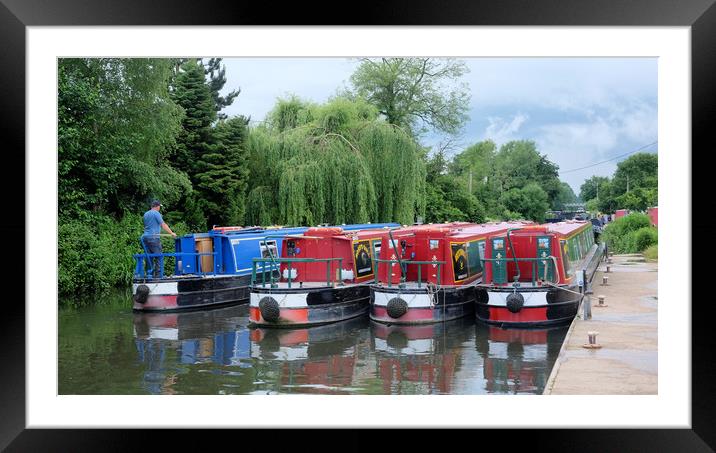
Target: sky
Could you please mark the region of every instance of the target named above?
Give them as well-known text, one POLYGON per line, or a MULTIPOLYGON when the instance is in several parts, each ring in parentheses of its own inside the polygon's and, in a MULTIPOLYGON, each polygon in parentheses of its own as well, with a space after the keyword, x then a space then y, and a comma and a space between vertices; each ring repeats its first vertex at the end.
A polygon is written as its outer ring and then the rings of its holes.
MULTIPOLYGON (((471 94, 468 121, 449 155, 457 153, 476 142, 491 139, 499 145, 511 140, 534 140, 539 152, 559 166, 561 180, 568 183, 578 196, 583 181, 594 175, 612 177, 618 163, 636 151, 657 153, 657 58, 519 58, 464 58, 469 70, 460 80, 467 83, 471 94)), ((240 88, 241 94, 223 112, 231 116, 239 114, 249 116, 253 122, 262 121, 278 99, 292 94, 306 100, 321 103, 349 84, 349 78, 358 65, 356 59, 336 58, 228 58, 224 60, 227 81, 222 94, 240 88)), ((431 132, 420 138, 423 145, 436 146, 447 138, 431 132)))

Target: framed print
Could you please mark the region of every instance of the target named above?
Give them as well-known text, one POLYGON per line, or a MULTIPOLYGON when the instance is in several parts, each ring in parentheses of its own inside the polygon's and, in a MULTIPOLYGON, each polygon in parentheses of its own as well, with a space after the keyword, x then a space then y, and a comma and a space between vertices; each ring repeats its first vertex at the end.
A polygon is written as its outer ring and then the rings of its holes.
MULTIPOLYGON (((716 9, 711 1, 667 2, 527 2, 367 5, 317 21, 306 6, 172 2, 51 2, 0 0, 1 70, 0 85, 6 155, 15 159, 8 175, 25 174, 22 181, 5 180, 8 201, 15 202, 4 223, 9 244, 26 246, 7 254, 5 273, 13 290, 19 274, 24 276, 23 305, 14 290, 7 296, 2 334, 4 363, 0 446, 11 451, 95 449, 108 445, 179 445, 200 434, 186 428, 258 428, 262 436, 281 428, 333 428, 343 448, 371 448, 369 428, 409 428, 399 436, 408 446, 421 428, 491 428, 518 428, 515 445, 603 451, 611 448, 709 451, 715 447, 709 300, 701 295, 708 286, 691 278, 709 267, 693 259, 708 254, 693 247, 710 230, 706 187, 708 164, 692 165, 704 152, 708 112, 713 111, 716 9), (502 285, 546 285, 561 276, 584 295, 577 273, 549 269, 548 256, 580 270, 594 243, 590 227, 569 227, 557 235, 526 221, 521 234, 495 228, 494 237, 427 234, 419 242, 423 223, 522 221, 537 199, 504 178, 491 194, 502 203, 504 219, 491 218, 487 202, 482 217, 427 218, 414 181, 426 177, 410 164, 421 156, 418 148, 365 119, 390 118, 391 110, 373 106, 346 107, 333 101, 359 93, 357 68, 370 58, 419 56, 460 60, 475 73, 493 71, 492 79, 525 78, 492 98, 512 96, 516 106, 546 85, 559 92, 561 76, 613 78, 609 89, 587 87, 564 97, 587 118, 608 116, 577 105, 593 94, 615 115, 632 107, 629 89, 647 92, 646 107, 619 124, 623 131, 604 140, 598 128, 581 129, 565 111, 551 112, 572 134, 536 122, 536 115, 516 108, 507 113, 482 112, 484 122, 457 146, 437 138, 420 146, 465 148, 481 140, 495 140, 495 154, 506 143, 525 138, 516 133, 530 118, 555 149, 601 141, 604 162, 641 150, 659 150, 661 190, 661 219, 662 241, 661 280, 648 281, 662 295, 653 328, 632 336, 650 341, 659 356, 603 348, 602 357, 633 354, 640 369, 653 370, 645 387, 618 396, 597 390, 549 392, 567 371, 563 342, 575 329, 540 335, 535 329, 503 341, 470 316, 470 326, 434 327, 426 339, 394 321, 413 308, 408 302, 383 309, 395 320, 381 324, 377 317, 340 324, 341 342, 325 341, 333 319, 303 330, 262 329, 274 300, 278 318, 309 320, 319 304, 355 280, 402 294, 411 281, 430 298, 446 277, 454 287, 489 277, 494 262, 516 258, 519 247, 535 247, 535 269, 507 264, 502 285), (92 286, 96 269, 113 267, 101 255, 85 261, 82 250, 121 235, 134 250, 122 255, 135 274, 123 277, 128 300, 86 316, 58 309, 60 285, 73 291, 92 286), (262 91, 263 102, 236 107, 248 95, 242 79, 294 89, 306 63, 328 72, 340 66, 334 89, 302 102, 276 91, 262 91), (281 265, 269 272, 269 291, 239 308, 195 310, 222 291, 223 271, 258 282, 257 260, 281 265), (189 128, 179 118, 202 101, 182 103, 190 93, 207 98, 205 123, 215 129, 198 164, 180 160, 189 128), (86 225, 112 210, 157 218, 161 262, 152 260, 138 221, 99 235, 86 225), (76 120, 104 95, 119 108, 116 119, 142 133, 103 130, 114 142, 94 140, 105 118, 96 117, 95 133, 79 133, 76 120), (107 163, 104 171, 60 179, 59 136, 87 151, 71 159, 107 163), (233 126, 250 135, 259 160, 216 172, 231 149, 233 126), (311 256, 311 242, 332 226, 352 241, 345 254, 311 256), (356 152, 360 140, 390 143, 391 157, 378 164, 334 151, 356 152), (130 148, 139 155, 170 148, 172 164, 155 171, 144 164, 170 159, 163 153, 128 163, 102 147, 130 148), (457 259, 432 276, 441 255, 457 257, 453 243, 479 245, 479 252, 461 254, 471 271, 459 272, 457 259), (242 170, 271 181, 214 199, 242 170), (327 285, 324 295, 296 295, 293 281, 313 272, 327 285), (275 230, 241 237, 227 225, 307 227, 280 237, 275 230), (331 171, 346 179, 354 210, 321 175, 331 171), (387 189, 365 182, 380 170, 402 175, 401 184, 387 189), (218 84, 217 90, 192 91, 188 74, 194 70, 218 84), (407 232, 401 241, 358 233, 386 222, 385 231, 407 232), (69 254, 91 264, 73 274, 62 272, 58 263, 69 254), (149 300, 171 305, 176 314, 138 313, 149 300), (138 278, 145 269, 194 275, 163 281, 164 275, 138 278), (155 428, 173 428, 170 441, 146 441, 155 428), (365 123, 347 140, 346 112, 365 123), (537 66, 560 59, 562 73, 538 73, 537 66), (377 214, 390 196, 410 215, 397 208, 382 217, 377 214), (74 204, 85 210, 67 222, 58 212, 74 204), (318 143, 322 158, 313 160, 302 149, 318 143), (240 255, 253 239, 257 253, 243 261, 240 255), (209 226, 207 231, 188 221, 196 213, 209 226), (344 262, 311 270, 312 260, 344 262), (211 273, 211 289, 189 302, 199 291, 211 273), (254 134, 273 112, 275 124, 254 134), (98 89, 88 72, 106 77, 98 89), (98 182, 83 193, 82 177, 98 182), (381 277, 381 265, 400 275, 381 277), (196 198, 172 192, 196 189, 196 198), (589 66, 590 57, 610 64, 589 66), (103 64, 74 62, 103 58, 103 64), (150 62, 132 68, 133 58, 150 62), (505 69, 513 59, 527 63, 505 69), (151 293, 160 287, 177 293, 151 293), (180 305, 198 305, 183 313, 180 305)), ((443 192, 489 184, 475 166, 451 173, 445 163, 443 192)), ((499 308, 512 320, 532 302, 514 296, 499 308)), ((620 203, 651 194, 631 177, 620 203)), ((570 356, 573 364, 594 357, 586 348, 570 356)), ((447 122, 404 123, 418 137, 418 127, 447 122)), ((574 193, 589 174, 569 180, 574 193)), ((569 319, 589 317, 580 304, 569 319)), ((582 170, 578 161, 562 160, 562 166, 582 170)), ((591 316, 598 317, 595 282, 591 316)), ((325 84, 316 71, 312 87, 325 84)), ((251 433, 247 444, 261 445, 251 433)), ((603 163, 595 157, 585 167, 603 163)))

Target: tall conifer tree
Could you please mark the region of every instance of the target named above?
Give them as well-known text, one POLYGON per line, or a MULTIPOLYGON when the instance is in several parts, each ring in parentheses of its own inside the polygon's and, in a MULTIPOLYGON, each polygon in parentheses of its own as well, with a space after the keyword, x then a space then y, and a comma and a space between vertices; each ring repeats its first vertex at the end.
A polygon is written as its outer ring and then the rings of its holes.
POLYGON ((193 181, 197 170, 197 163, 205 153, 209 150, 213 140, 211 126, 217 117, 213 98, 204 76, 204 69, 199 61, 192 59, 184 62, 181 66, 175 81, 173 96, 174 101, 184 109, 185 115, 182 125, 182 131, 177 140, 177 148, 173 157, 175 165, 178 169, 187 173, 193 181))

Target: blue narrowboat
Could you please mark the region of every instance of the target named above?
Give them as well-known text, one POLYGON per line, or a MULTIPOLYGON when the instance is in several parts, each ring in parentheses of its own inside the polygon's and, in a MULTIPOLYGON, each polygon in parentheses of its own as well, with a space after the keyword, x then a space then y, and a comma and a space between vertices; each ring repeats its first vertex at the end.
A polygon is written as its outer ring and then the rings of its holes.
MULTIPOLYGON (((145 251, 134 255, 135 267, 133 282, 133 309, 140 311, 158 311, 191 309, 237 303, 248 302, 253 258, 277 257, 284 237, 288 235, 300 235, 310 227, 215 227, 210 232, 189 234, 175 238, 175 251, 171 253, 152 254, 145 251), (164 275, 164 260, 170 257, 174 259, 174 275, 164 275), (158 273, 153 272, 154 258, 158 259, 158 273)), ((340 225, 345 230, 359 230, 400 226, 395 223, 369 224, 340 225)))

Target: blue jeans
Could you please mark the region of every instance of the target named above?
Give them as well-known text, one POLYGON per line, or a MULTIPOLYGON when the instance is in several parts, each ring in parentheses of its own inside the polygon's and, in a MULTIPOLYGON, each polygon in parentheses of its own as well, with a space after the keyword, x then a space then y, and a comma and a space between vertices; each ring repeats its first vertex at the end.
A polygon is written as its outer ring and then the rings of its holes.
MULTIPOLYGON (((142 238, 147 252, 151 254, 158 253, 162 253, 162 247, 161 242, 159 238, 142 238)), ((145 268, 147 271, 151 265, 153 272, 153 278, 159 278, 160 274, 160 257, 152 257, 151 260, 153 264, 150 263, 150 260, 145 258, 145 268)))

